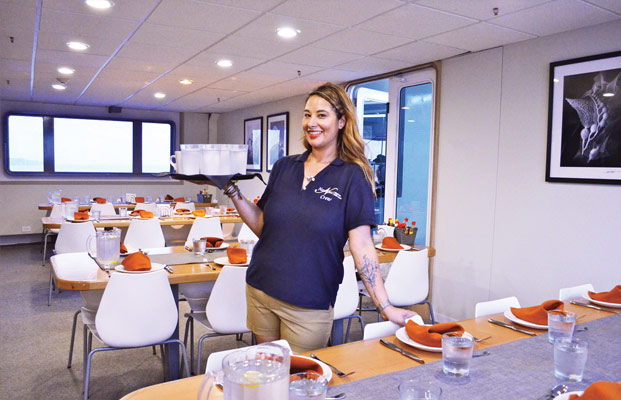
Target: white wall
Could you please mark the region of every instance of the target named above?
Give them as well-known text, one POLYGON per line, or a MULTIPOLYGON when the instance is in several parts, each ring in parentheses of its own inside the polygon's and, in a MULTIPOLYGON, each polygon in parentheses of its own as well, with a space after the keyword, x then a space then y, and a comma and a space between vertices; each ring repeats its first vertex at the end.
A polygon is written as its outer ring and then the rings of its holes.
POLYGON ((621 185, 545 183, 547 132, 549 63, 557 61, 620 50, 621 21, 524 42, 444 61, 442 69, 438 168, 437 213, 432 303, 441 318, 463 319, 473 316, 475 302, 516 295, 523 306, 534 305, 557 296, 559 288, 590 282, 599 290, 608 290, 621 282, 621 258, 618 250, 621 224, 621 185))

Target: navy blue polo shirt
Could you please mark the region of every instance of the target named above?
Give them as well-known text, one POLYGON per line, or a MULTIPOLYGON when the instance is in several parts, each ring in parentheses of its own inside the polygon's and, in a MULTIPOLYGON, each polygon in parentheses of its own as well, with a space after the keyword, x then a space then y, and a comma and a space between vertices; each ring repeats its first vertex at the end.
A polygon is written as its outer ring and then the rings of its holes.
POLYGON ((248 284, 282 301, 301 307, 313 309, 327 309, 334 304, 339 286, 343 278, 343 248, 347 240, 349 231, 361 225, 375 225, 374 198, 371 188, 360 167, 356 164, 345 162, 338 158, 317 174, 303 191, 302 186, 304 175, 304 164, 309 152, 298 155, 281 158, 275 163, 265 191, 257 204, 263 211, 264 224, 261 237, 254 249, 246 279, 248 284))

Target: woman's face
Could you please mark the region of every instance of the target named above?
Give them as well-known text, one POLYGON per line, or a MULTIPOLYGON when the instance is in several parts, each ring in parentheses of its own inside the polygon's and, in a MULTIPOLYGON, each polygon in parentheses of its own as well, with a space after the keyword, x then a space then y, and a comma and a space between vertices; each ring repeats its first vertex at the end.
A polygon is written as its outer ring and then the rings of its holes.
POLYGON ((328 149, 332 148, 336 149, 339 130, 345 126, 345 117, 343 116, 339 119, 335 110, 329 102, 319 96, 311 96, 306 103, 303 120, 303 129, 305 137, 308 142, 313 149, 328 149))

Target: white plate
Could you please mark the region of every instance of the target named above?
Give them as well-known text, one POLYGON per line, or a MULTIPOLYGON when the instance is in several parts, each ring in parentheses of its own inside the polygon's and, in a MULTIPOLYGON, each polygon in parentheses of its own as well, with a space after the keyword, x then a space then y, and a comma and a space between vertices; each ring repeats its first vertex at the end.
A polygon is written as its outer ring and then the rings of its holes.
POLYGON ((583 391, 573 391, 571 392, 567 392, 559 395, 553 398, 555 399, 552 400, 568 400, 571 395, 582 395, 583 393, 583 391))
POLYGON ((310 357, 299 355, 294 355, 297 357, 310 360, 315 362, 319 364, 324 372, 323 375, 327 380, 329 383, 331 380, 333 375, 330 367, 324 363, 318 360, 310 358, 310 357))
MULTIPOLYGON (((224 249, 230 246, 228 243, 224 242, 220 245, 220 247, 213 248, 215 247, 206 247, 206 252, 209 250, 219 250, 224 249)), ((186 241, 185 246, 187 249, 191 249, 193 248, 193 244, 192 241, 186 241)))
POLYGON ((247 257, 247 262, 243 264, 234 264, 230 263, 228 257, 221 257, 214 259, 214 261, 217 264, 221 265, 240 266, 248 266, 250 262, 250 257, 247 257))
POLYGON ((589 301, 599 305, 601 306, 615 308, 621 308, 621 304, 617 303, 604 302, 590 298, 590 297, 588 294, 588 293, 583 295, 584 298, 589 301))
POLYGON ((549 326, 545 325, 540 325, 529 322, 521 319, 517 317, 512 313, 510 309, 509 309, 504 312, 504 316, 511 321, 517 324, 531 328, 538 329, 547 330, 549 326))
POLYGON ((148 273, 158 271, 164 268, 164 264, 155 263, 151 263, 151 270, 145 271, 127 271, 122 264, 117 265, 115 268, 116 271, 127 273, 135 273, 133 274, 148 273))
POLYGON ((80 222, 95 221, 89 217, 89 219, 80 219, 70 218, 66 218, 67 221, 74 222, 80 222))
POLYGON ((403 343, 421 350, 432 352, 442 352, 442 347, 432 347, 421 344, 411 339, 408 335, 405 327, 402 327, 397 330, 395 334, 398 340, 399 340, 403 343))
POLYGON ((405 245, 406 244, 402 244, 400 245, 404 248, 402 249, 396 249, 384 248, 380 245, 382 244, 376 244, 375 247, 383 251, 394 252, 402 251, 406 251, 411 249, 411 246, 405 245))

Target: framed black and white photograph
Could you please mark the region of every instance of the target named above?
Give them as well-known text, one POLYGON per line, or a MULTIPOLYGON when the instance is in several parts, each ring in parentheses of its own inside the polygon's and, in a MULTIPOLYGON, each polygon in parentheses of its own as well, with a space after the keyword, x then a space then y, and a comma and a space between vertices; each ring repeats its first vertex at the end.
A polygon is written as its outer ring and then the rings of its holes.
POLYGON ((289 112, 284 112, 267 116, 267 146, 266 150, 267 156, 266 170, 269 172, 271 171, 275 162, 288 154, 288 126, 289 112))
POLYGON ((247 162, 246 171, 262 171, 262 131, 263 117, 258 117, 244 120, 244 143, 248 145, 247 162))
POLYGON ((621 93, 619 89, 621 85, 621 51, 550 63, 550 81, 547 159, 546 174, 546 181, 552 182, 598 183, 603 184, 621 184, 621 93))

